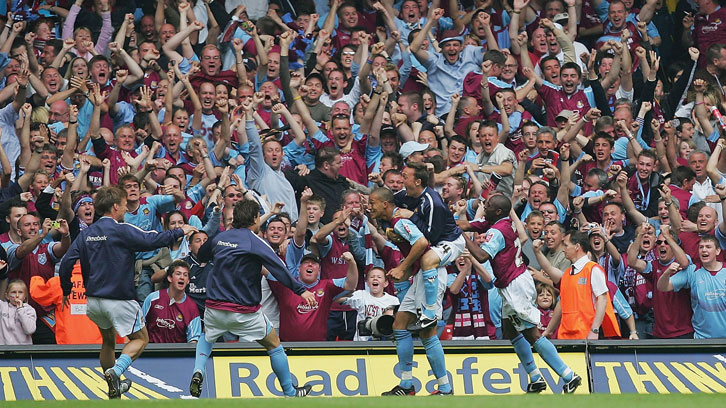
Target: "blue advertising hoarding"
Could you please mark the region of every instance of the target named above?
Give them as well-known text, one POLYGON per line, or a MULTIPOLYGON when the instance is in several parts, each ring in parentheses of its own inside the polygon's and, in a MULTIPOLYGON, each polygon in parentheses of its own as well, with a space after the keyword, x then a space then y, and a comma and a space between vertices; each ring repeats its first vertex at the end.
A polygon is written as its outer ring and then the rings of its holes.
POLYGON ((590 373, 595 393, 694 393, 701 392, 710 393, 714 392, 726 393, 726 354, 710 353, 650 353, 632 352, 619 354, 597 354, 593 353, 589 355, 591 369, 590 373))
MULTIPOLYGON (((14 359, 0 360, 0 400, 17 400, 32 399, 36 400, 95 399, 107 399, 108 386, 105 380, 97 358, 76 358, 70 359, 42 358, 31 359, 14 359)), ((125 375, 134 383, 130 391, 123 398, 142 399, 158 399, 181 398, 188 395, 190 368, 193 364, 193 359, 185 358, 142 357, 133 364, 125 375)), ((210 385, 214 386, 213 379, 210 375, 210 385)))

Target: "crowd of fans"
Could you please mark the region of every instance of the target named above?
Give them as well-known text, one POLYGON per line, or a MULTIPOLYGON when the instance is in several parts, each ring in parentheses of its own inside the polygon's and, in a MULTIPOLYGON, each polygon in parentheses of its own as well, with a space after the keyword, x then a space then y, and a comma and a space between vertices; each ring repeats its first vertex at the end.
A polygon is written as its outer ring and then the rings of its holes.
MULTIPOLYGON (((117 185, 127 193, 128 207, 125 222, 147 231, 193 226, 199 229, 163 250, 137 253, 135 285, 152 342, 194 342, 202 334, 207 275, 214 265, 197 260, 199 248, 219 231, 231 228, 234 203, 256 199, 262 214, 259 236, 286 262, 289 273, 308 288, 315 287, 319 305, 311 307, 272 277, 263 277, 263 310, 284 341, 365 340, 356 323, 395 310, 397 287, 386 273, 402 261, 395 234, 370 216, 369 193, 383 185, 395 193, 421 182, 439 192, 462 228, 485 215, 483 201, 497 193, 510 198, 522 256, 537 284, 542 334, 557 339, 560 316, 575 313, 589 316, 560 284, 562 273, 576 273, 576 246, 602 266, 603 277, 592 278, 593 296, 606 298, 619 330, 602 330, 600 338, 726 338, 726 201, 726 138, 726 11, 714 0, 348 0, 125 0, 7 0, 0 4, 5 23, 0 34, 0 183, 0 259, 0 344, 100 343, 101 335, 85 314, 84 277, 76 264, 69 306, 65 306, 55 267, 79 232, 97 220, 93 193, 102 186, 117 185), (587 233, 587 240, 576 239, 571 229, 587 233)), ((442 339, 501 339, 501 298, 492 283, 496 273, 467 252, 450 264, 442 339)), ((467 233, 481 245, 488 234, 467 233)))

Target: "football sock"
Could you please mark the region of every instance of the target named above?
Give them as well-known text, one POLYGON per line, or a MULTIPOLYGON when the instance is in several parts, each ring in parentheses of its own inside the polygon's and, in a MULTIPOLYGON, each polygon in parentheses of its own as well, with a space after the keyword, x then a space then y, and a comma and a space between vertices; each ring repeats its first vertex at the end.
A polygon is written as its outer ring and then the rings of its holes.
POLYGON ((132 360, 130 356, 126 354, 121 354, 114 364, 113 368, 114 372, 120 377, 128 368, 132 364, 132 360))
POLYGON ((443 348, 438 337, 435 335, 421 340, 423 344, 426 352, 427 357, 435 377, 437 378, 438 385, 438 390, 442 392, 450 392, 452 388, 448 380, 448 375, 445 366, 445 360, 443 348))
POLYGON ((203 332, 197 341, 196 350, 196 354, 195 361, 194 372, 200 372, 205 376, 206 368, 206 364, 212 352, 213 344, 208 342, 203 332))
POLYGON ((396 340, 396 348, 399 361, 399 368, 401 372, 401 378, 400 387, 405 388, 410 388, 412 385, 412 374, 413 352, 413 340, 411 334, 406 330, 394 330, 394 336, 396 340))
POLYGON ((534 344, 534 348, 546 363, 561 377, 566 381, 570 381, 573 377, 573 373, 564 362, 559 355, 554 345, 545 337, 540 337, 534 344))
POLYGON ((433 319, 436 317, 435 312, 435 306, 437 298, 439 282, 438 281, 438 273, 437 269, 430 269, 422 272, 424 285, 425 303, 422 313, 426 318, 433 319))
POLYGON ((511 341, 514 347, 514 349, 520 360, 525 370, 528 374, 531 380, 535 381, 539 379, 541 375, 535 363, 530 345, 521 333, 511 341))
POLYGON ((281 345, 267 352, 270 358, 272 368, 278 379, 282 388, 283 392, 286 396, 295 396, 295 390, 292 384, 292 380, 287 357, 285 352, 281 345))
POLYGON ((396 282, 394 283, 394 287, 396 291, 396 295, 398 298, 400 303, 401 302, 402 302, 405 296, 411 285, 410 280, 406 280, 402 282, 396 282))

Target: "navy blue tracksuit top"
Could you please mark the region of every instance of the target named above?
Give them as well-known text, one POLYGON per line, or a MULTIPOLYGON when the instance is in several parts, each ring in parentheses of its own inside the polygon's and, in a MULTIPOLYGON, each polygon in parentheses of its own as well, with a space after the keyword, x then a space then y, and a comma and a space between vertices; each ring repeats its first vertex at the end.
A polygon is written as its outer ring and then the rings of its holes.
POLYGON ((143 230, 131 224, 120 223, 108 216, 104 216, 84 230, 80 232, 61 261, 60 268, 60 278, 64 296, 71 293, 72 284, 70 279, 74 264, 80 259, 83 279, 87 296, 121 300, 136 300, 134 276, 135 252, 144 252, 170 245, 184 235, 182 228, 161 232, 143 230))
POLYGON ((229 303, 243 306, 256 307, 261 303, 261 270, 263 266, 281 283, 299 295, 306 291, 304 287, 290 276, 284 263, 268 244, 247 228, 226 230, 209 239, 200 249, 197 257, 200 262, 207 262, 213 259, 214 267, 209 275, 207 283, 207 300, 229 303))

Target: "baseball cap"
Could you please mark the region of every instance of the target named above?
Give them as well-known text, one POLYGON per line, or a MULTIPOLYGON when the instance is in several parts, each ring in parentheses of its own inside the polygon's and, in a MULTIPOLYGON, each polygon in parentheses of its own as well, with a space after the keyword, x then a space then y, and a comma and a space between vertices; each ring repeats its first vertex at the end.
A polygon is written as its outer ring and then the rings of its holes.
POLYGON ((393 137, 396 137, 396 129, 394 126, 390 125, 383 125, 381 128, 379 133, 382 138, 384 134, 389 135, 393 135, 393 137))
POLYGON ((408 141, 401 146, 399 153, 406 159, 412 154, 416 152, 422 152, 429 148, 429 144, 424 144, 413 141, 408 141))
POLYGON ((555 118, 556 120, 561 118, 567 120, 574 114, 574 112, 570 110, 562 110, 555 118))
POLYGON ((128 93, 131 94, 132 94, 137 91, 144 86, 144 83, 141 81, 137 81, 127 86, 128 93))
POLYGON ((464 41, 463 35, 462 37, 459 32, 455 30, 447 30, 442 33, 442 38, 439 42, 440 45, 442 45, 446 42, 451 41, 458 41, 462 43, 463 45, 464 41))
POLYGON ((305 78, 305 83, 311 79, 318 79, 325 87, 326 82, 324 78, 321 74, 317 72, 314 72, 310 74, 305 78))
POLYGON ((306 260, 312 260, 313 262, 320 263, 320 258, 312 253, 308 253, 303 256, 300 263, 302 264, 306 260))
POLYGON ((553 20, 554 23, 565 24, 567 24, 568 23, 569 15, 567 12, 563 12, 556 15, 553 20))
POLYGON ((244 66, 247 71, 256 71, 257 69, 257 65, 254 59, 252 58, 244 58, 243 61, 244 66))

